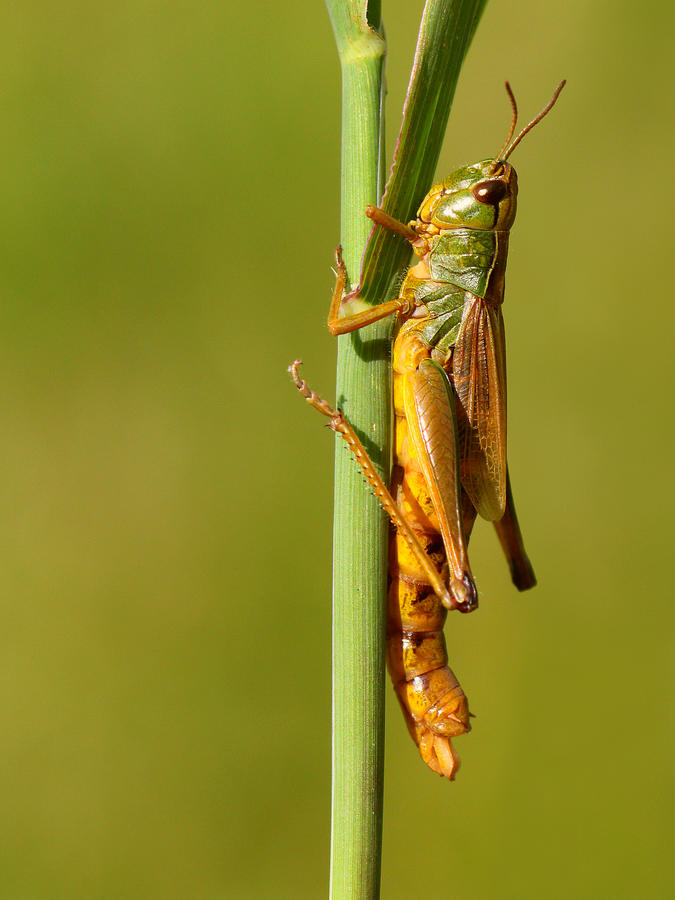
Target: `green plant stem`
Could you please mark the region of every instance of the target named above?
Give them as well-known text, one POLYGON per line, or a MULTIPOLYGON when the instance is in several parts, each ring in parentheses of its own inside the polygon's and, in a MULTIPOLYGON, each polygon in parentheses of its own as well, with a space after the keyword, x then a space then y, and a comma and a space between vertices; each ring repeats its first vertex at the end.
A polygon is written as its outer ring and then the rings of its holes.
MULTIPOLYGON (((384 621, 387 560, 387 523, 384 515, 341 440, 336 439, 333 581, 333 761, 331 864, 331 899, 379 897, 382 820, 384 729, 384 621)), ((327 2, 336 34, 342 70, 343 99, 342 126, 341 244, 350 279, 357 282, 360 261, 371 227, 363 212, 368 203, 376 203, 382 190, 378 179, 380 154, 382 75, 385 48, 383 39, 364 20, 363 3, 345 3, 327 2)), ((337 403, 361 436, 383 475, 387 476, 390 415, 387 353, 391 323, 383 322, 338 339, 337 403)))
MULTIPOLYGON (((331 900, 375 900, 379 895, 382 822, 384 738, 384 645, 387 569, 387 519, 340 438, 336 440, 333 580, 333 759, 331 861, 331 900)), ((342 71, 342 115, 341 244, 350 279, 354 284, 372 225, 363 213, 367 204, 376 204, 382 193, 383 151, 382 78, 385 46, 379 31, 379 0, 371 0, 366 21, 365 0, 326 0, 334 30, 342 71)), ((410 216, 430 182, 437 161, 460 67, 486 0, 427 0, 424 13, 393 173, 387 191, 387 211, 404 220, 410 216)), ((390 361, 391 321, 385 320, 338 339, 337 402, 386 481, 389 475, 391 416, 390 361)), ((372 303, 385 301, 398 273, 410 255, 406 242, 378 229, 368 245, 366 280, 361 293, 372 303)))

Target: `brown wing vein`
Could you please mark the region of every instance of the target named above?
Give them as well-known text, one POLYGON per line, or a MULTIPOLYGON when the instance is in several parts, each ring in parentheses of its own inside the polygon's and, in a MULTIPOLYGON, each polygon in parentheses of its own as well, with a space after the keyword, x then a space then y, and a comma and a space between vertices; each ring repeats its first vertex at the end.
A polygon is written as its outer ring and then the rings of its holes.
POLYGON ((480 516, 493 521, 500 519, 504 513, 506 494, 506 383, 504 333, 501 310, 482 298, 474 297, 467 304, 453 356, 453 376, 456 390, 464 415, 460 422, 461 459, 460 463, 461 481, 480 516))

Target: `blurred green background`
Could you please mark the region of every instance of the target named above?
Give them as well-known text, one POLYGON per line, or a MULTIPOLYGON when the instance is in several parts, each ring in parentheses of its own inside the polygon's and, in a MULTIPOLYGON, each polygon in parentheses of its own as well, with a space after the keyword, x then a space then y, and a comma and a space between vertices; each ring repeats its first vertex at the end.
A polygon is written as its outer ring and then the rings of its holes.
MULTIPOLYGON (((45 2, 1 4, 0 61, 0 342, 0 616, 0 895, 4 898, 314 898, 326 894, 329 849, 331 438, 294 392, 284 369, 301 354, 313 386, 332 401, 335 346, 324 327, 339 220, 339 70, 326 10, 316 3, 45 2)), ((521 191, 506 288, 511 468, 520 516, 540 587, 521 597, 512 586, 491 528, 479 525, 471 549, 483 602, 477 615, 451 619, 447 629, 451 659, 478 716, 472 735, 457 741, 464 765, 456 784, 443 783, 421 764, 390 693, 387 726, 383 898, 657 898, 670 896, 668 661, 671 604, 672 372, 672 147, 668 116, 671 6, 577 0, 553 6, 529 2, 488 5, 460 81, 439 173, 498 150, 510 119, 503 78, 512 80, 524 121, 541 108, 562 76, 569 82, 555 111, 515 152, 521 191)), ((396 133, 422 3, 384 0, 390 46, 388 127, 396 133)))

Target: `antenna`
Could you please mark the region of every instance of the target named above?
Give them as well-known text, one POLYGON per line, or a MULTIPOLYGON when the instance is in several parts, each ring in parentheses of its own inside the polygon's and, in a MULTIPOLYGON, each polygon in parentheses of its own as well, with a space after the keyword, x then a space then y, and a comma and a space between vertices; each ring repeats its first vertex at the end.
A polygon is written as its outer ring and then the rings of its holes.
POLYGON ((502 155, 506 150, 514 133, 517 121, 518 112, 515 97, 508 81, 505 81, 505 87, 511 103, 513 114, 510 129, 506 140, 498 153, 495 157, 495 161, 500 160, 502 155))
POLYGON ((556 88, 551 99, 538 115, 529 123, 525 126, 508 148, 501 161, 505 161, 524 137, 551 109, 554 105, 559 95, 566 83, 564 79, 556 88))

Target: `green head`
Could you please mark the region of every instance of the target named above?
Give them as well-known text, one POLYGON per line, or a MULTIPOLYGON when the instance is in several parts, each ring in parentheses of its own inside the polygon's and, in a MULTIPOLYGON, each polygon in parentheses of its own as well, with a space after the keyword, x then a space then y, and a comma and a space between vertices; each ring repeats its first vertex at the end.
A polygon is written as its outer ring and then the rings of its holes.
POLYGON ((449 228, 464 228, 484 230, 508 230, 514 222, 518 187, 515 169, 508 163, 500 161, 496 169, 494 159, 488 159, 456 170, 432 188, 420 207, 418 214, 420 220, 435 226, 442 230, 449 228))
POLYGON ((504 231, 509 230, 515 218, 518 187, 516 171, 506 160, 521 140, 551 109, 564 85, 563 80, 546 106, 512 141, 517 119, 516 101, 507 81, 506 87, 512 105, 513 115, 509 134, 503 146, 495 157, 457 169, 432 188, 419 208, 418 217, 421 222, 442 230, 453 228, 504 231))

